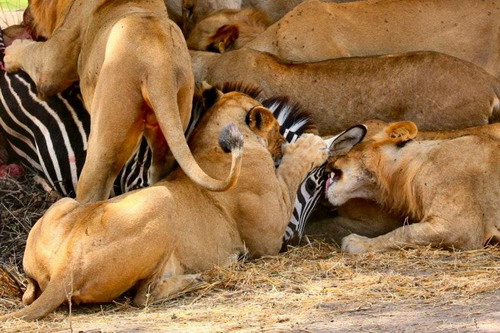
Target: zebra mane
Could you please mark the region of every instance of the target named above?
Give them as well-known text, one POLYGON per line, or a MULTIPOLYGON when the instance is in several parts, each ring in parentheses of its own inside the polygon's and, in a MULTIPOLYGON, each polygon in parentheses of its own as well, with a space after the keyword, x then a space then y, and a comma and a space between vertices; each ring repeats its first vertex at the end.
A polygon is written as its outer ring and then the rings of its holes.
POLYGON ((271 110, 281 126, 281 131, 284 136, 286 130, 287 130, 292 132, 299 136, 304 133, 317 133, 317 128, 311 117, 311 114, 305 110, 303 108, 299 103, 293 101, 287 96, 275 96, 262 101, 262 105, 271 110))
MULTIPOLYGON (((274 96, 263 100, 263 90, 259 87, 255 85, 246 83, 239 81, 234 82, 215 83, 215 87, 224 93, 236 91, 243 93, 261 102, 263 106, 271 110, 278 121, 280 125, 280 131, 286 138, 289 133, 297 137, 305 133, 317 133, 317 129, 316 125, 312 119, 311 114, 302 107, 299 103, 294 101, 289 96, 274 96)), ((202 94, 198 91, 194 96, 193 100, 192 115, 188 129, 186 133, 188 138, 207 110, 204 106, 202 94)))

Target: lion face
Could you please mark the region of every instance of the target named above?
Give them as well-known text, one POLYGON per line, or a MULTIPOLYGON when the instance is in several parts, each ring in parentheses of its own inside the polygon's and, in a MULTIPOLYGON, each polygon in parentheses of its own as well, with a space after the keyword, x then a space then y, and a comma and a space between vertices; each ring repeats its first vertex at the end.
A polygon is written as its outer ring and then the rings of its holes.
POLYGON ((218 117, 221 124, 229 122, 229 116, 235 112, 244 114, 243 122, 237 125, 247 126, 256 137, 257 141, 263 145, 271 154, 274 160, 280 159, 282 155, 282 145, 286 142, 280 131, 280 125, 278 121, 270 110, 263 106, 255 99, 243 93, 235 91, 224 93, 204 82, 201 93, 203 97, 205 107, 208 109, 206 119, 210 117, 218 117))
POLYGON ((286 142, 280 131, 280 127, 279 123, 270 110, 260 105, 251 109, 246 116, 246 122, 250 129, 262 139, 263 145, 267 147, 274 160, 280 159, 282 156, 282 145, 286 142))
POLYGON ((387 175, 398 171, 391 166, 399 157, 399 151, 411 140, 417 135, 417 128, 413 122, 398 122, 390 124, 366 142, 360 143, 361 139, 354 135, 349 136, 349 130, 339 136, 338 143, 333 149, 335 153, 332 161, 328 164, 327 168, 331 173, 326 184, 326 196, 332 205, 339 206, 351 199, 356 198, 374 200, 379 193, 381 188, 390 188, 390 181, 387 175))
POLYGON ((346 155, 337 157, 327 165, 326 171, 331 173, 326 182, 325 194, 330 203, 334 206, 337 207, 354 198, 372 199, 374 195, 375 183, 372 173, 365 162, 362 151, 362 149, 356 149, 346 155))

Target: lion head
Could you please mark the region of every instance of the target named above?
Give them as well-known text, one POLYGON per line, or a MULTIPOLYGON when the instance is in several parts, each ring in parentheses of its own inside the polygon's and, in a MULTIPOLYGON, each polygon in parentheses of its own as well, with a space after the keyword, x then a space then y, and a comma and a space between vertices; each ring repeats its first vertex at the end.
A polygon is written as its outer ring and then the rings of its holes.
MULTIPOLYGON (((197 137, 197 132, 207 130, 207 126, 218 126, 234 121, 236 113, 239 120, 236 124, 242 131, 245 137, 245 145, 257 143, 267 148, 274 160, 281 158, 282 153, 282 146, 285 141, 284 137, 280 132, 280 125, 272 111, 265 107, 250 95, 258 94, 261 91, 248 91, 249 95, 240 91, 232 91, 225 93, 218 89, 204 82, 201 91, 203 106, 207 111, 193 133, 193 137, 197 137), (246 140, 250 136, 256 140, 246 140)), ((195 146, 202 145, 201 138, 195 138, 189 141, 195 146)), ((222 87, 221 89, 225 90, 229 87, 222 87)), ((213 131, 218 132, 214 127, 213 131)))
POLYGON ((23 20, 25 25, 31 32, 34 39, 49 38, 57 27, 62 24, 67 11, 69 7, 74 0, 29 0, 29 4, 25 11, 23 20))
POLYGON ((354 198, 360 198, 379 201, 383 197, 381 204, 385 204, 397 209, 402 208, 403 202, 409 203, 409 210, 414 211, 417 205, 414 198, 411 198, 411 184, 412 174, 417 171, 412 168, 402 168, 399 173, 392 169, 391 161, 395 161, 398 157, 399 150, 417 136, 417 126, 411 122, 398 122, 390 124, 370 139, 360 143, 363 138, 359 133, 351 133, 347 131, 341 145, 337 145, 333 160, 329 162, 327 168, 331 173, 326 185, 326 195, 329 201, 335 206, 339 206, 354 198), (399 198, 396 203, 394 198, 399 198))

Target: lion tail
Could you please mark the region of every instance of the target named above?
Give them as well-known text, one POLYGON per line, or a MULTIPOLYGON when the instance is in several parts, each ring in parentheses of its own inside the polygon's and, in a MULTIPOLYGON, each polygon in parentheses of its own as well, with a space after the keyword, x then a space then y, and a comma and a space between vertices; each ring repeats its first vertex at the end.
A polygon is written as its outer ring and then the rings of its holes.
MULTIPOLYGON (((222 142, 230 144, 222 147, 227 152, 231 151, 232 155, 232 166, 229 173, 224 180, 215 179, 206 174, 200 167, 191 152, 184 135, 179 109, 179 105, 186 101, 176 101, 179 94, 172 96, 155 86, 155 82, 160 82, 165 79, 156 77, 146 81, 144 95, 146 101, 154 111, 161 130, 176 161, 191 180, 200 186, 212 191, 225 191, 231 188, 237 181, 241 167, 241 162, 243 141, 243 137, 235 125, 228 126, 222 132, 224 138, 222 142)), ((191 101, 192 93, 188 97, 191 101)), ((189 103, 189 110, 191 107, 191 103, 189 103)))
POLYGON ((0 322, 5 321, 11 318, 17 318, 29 321, 36 320, 44 317, 49 313, 54 310, 66 300, 67 296, 67 289, 63 279, 52 278, 46 288, 39 297, 30 305, 20 310, 0 317, 0 322))

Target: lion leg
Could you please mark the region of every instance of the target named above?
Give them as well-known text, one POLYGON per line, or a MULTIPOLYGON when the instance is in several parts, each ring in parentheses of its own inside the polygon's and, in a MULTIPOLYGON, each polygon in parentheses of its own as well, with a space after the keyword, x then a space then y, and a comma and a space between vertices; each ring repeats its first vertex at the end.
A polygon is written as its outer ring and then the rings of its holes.
POLYGON ((152 151, 152 163, 149 172, 150 180, 150 184, 153 184, 160 180, 164 177, 173 169, 175 164, 175 160, 168 147, 167 143, 163 134, 158 125, 154 127, 147 127, 144 133, 150 147, 152 151))
POLYGON ((29 305, 35 301, 38 297, 40 293, 40 289, 37 282, 31 278, 27 277, 27 286, 25 291, 22 297, 22 301, 25 306, 29 305))
POLYGON ((78 181, 76 193, 76 200, 81 203, 95 202, 105 200, 109 198, 113 185, 114 181, 129 158, 132 155, 140 141, 142 132, 142 128, 136 124, 116 120, 113 124, 118 125, 122 124, 120 132, 115 130, 106 123, 96 124, 91 131, 89 138, 87 155, 85 163, 78 181))
POLYGON ((200 279, 200 274, 184 274, 184 269, 173 253, 166 263, 160 274, 156 274, 151 278, 142 282, 139 287, 133 301, 136 306, 144 306, 156 301, 167 298, 180 292, 195 284, 199 283, 200 279))
POLYGON ((15 40, 10 46, 6 48, 4 60, 7 72, 13 72, 21 69, 28 73, 37 86, 38 95, 42 98, 46 98, 50 96, 63 91, 72 83, 79 80, 77 68, 80 49, 80 44, 78 34, 74 31, 66 29, 61 29, 45 42, 37 42, 29 40, 15 40))
POLYGON ((476 249, 482 247, 482 243, 479 237, 473 237, 476 231, 461 228, 453 227, 449 221, 438 217, 433 217, 418 223, 413 224, 400 227, 384 235, 373 238, 364 237, 356 234, 352 234, 342 239, 341 247, 342 251, 350 253, 355 253, 374 252, 387 250, 404 248, 413 245, 427 246, 465 249, 476 249))
POLYGON ((295 143, 285 145, 283 149, 283 158, 276 172, 278 178, 283 185, 290 201, 290 207, 292 207, 298 188, 307 175, 313 168, 321 166, 326 160, 328 156, 328 150, 324 141, 319 136, 311 134, 303 134, 295 143))
POLYGON ((91 129, 89 137, 87 156, 77 185, 76 200, 82 203, 94 202, 108 199, 115 179, 140 142, 144 129, 143 98, 140 91, 131 90, 129 85, 140 86, 134 82, 130 83, 130 78, 122 77, 117 71, 112 75, 103 69, 101 72, 102 80, 98 81, 90 110, 91 118, 91 129), (109 87, 114 87, 111 92, 109 87))

